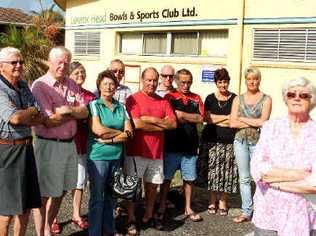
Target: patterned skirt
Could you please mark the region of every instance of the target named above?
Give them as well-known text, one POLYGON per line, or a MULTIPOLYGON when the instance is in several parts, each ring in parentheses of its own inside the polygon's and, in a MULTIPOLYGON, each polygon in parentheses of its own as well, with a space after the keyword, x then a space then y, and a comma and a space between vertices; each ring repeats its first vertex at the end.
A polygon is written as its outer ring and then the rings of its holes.
POLYGON ((197 165, 198 177, 197 181, 197 185, 203 186, 207 185, 208 190, 221 192, 232 193, 236 193, 238 185, 238 174, 237 165, 235 160, 233 148, 233 144, 213 143, 209 143, 205 144, 201 144, 199 157, 197 165))

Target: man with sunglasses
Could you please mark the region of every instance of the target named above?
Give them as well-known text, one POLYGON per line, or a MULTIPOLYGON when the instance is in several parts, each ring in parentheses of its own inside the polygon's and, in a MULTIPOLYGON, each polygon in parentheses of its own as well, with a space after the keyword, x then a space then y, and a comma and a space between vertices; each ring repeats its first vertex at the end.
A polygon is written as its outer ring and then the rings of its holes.
POLYGON ((8 235, 8 230, 11 219, 16 216, 14 224, 14 235, 25 235, 30 209, 35 208, 39 208, 41 205, 40 193, 32 141, 31 125, 43 123, 44 118, 40 113, 39 107, 28 86, 27 82, 22 79, 23 69, 24 62, 21 53, 18 49, 11 47, 7 47, 0 50, 0 145, 0 206, 0 236, 8 235))
POLYGON ((170 65, 165 65, 161 68, 160 75, 160 83, 156 91, 156 92, 159 96, 164 97, 166 94, 175 90, 173 86, 173 83, 175 71, 174 68, 170 65))
POLYGON ((114 95, 114 98, 120 102, 120 103, 125 104, 127 97, 131 95, 132 94, 131 90, 128 86, 121 84, 123 77, 124 79, 125 73, 125 66, 123 62, 119 59, 115 59, 111 61, 110 66, 110 70, 112 71, 119 82, 119 84, 114 95))

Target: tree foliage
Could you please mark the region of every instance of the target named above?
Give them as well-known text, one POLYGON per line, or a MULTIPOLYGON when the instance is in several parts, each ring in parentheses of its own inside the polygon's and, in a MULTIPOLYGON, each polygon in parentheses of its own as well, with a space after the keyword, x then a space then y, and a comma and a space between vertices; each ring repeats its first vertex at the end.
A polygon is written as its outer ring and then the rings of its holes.
MULTIPOLYGON (((30 83, 42 75, 48 70, 47 61, 49 50, 54 46, 63 43, 63 32, 62 27, 64 24, 64 17, 58 12, 54 11, 55 4, 53 4, 47 9, 45 9, 40 12, 33 12, 33 25, 29 26, 23 26, 9 25, 6 32, 0 32, 0 47, 12 46, 21 50, 25 63, 24 69, 25 73, 24 78, 30 82, 30 83)), ((41 5, 42 7, 41 1, 39 1, 41 5)))

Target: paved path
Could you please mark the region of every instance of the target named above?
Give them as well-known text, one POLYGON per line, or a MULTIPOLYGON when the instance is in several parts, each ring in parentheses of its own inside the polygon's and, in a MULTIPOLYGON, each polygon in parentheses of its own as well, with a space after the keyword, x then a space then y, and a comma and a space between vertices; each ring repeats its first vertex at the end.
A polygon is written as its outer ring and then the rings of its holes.
MULTIPOLYGON (((234 224, 231 219, 240 214, 239 204, 241 203, 238 195, 233 195, 229 200, 230 205, 229 216, 209 215, 207 213, 208 193, 204 189, 196 188, 193 198, 194 202, 193 207, 196 211, 201 213, 201 216, 205 219, 201 222, 197 222, 195 223, 185 218, 181 211, 174 209, 171 212, 169 209, 168 219, 168 223, 166 226, 164 231, 158 231, 154 229, 149 229, 140 232, 140 235, 153 236, 165 235, 182 236, 207 235, 212 236, 240 236, 249 234, 253 231, 253 227, 252 223, 234 224)), ((88 235, 87 231, 82 231, 70 222, 72 209, 70 194, 67 194, 58 217, 62 224, 63 230, 60 235, 65 236, 67 235, 80 236, 88 235)), ((88 195, 86 192, 84 199, 82 210, 83 214, 87 214, 87 203, 88 195)), ((34 235, 34 228, 33 224, 30 224, 27 234, 31 236, 34 235)), ((140 218, 144 208, 138 206, 137 218, 140 218)), ((124 214, 122 220, 124 222, 124 214)))

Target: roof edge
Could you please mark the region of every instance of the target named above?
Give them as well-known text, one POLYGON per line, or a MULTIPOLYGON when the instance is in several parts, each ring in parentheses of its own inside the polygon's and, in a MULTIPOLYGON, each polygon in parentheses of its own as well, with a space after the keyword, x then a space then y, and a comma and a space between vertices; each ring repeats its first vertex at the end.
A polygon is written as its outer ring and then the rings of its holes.
POLYGON ((66 0, 54 0, 54 1, 61 9, 65 11, 66 9, 66 0))

